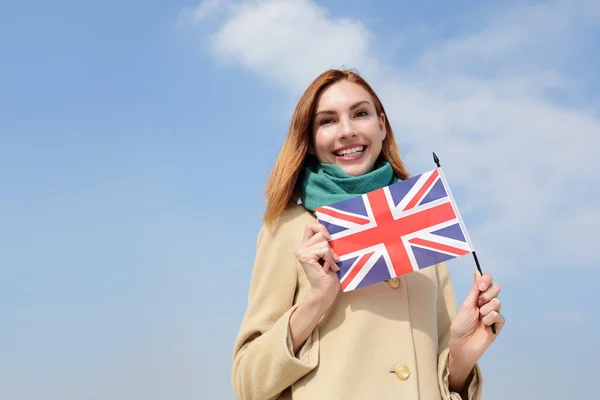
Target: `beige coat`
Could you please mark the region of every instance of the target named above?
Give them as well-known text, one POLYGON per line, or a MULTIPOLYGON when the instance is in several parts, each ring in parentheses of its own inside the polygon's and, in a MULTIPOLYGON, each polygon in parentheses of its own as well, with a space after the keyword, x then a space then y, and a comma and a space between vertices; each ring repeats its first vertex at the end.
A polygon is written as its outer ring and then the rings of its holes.
MULTIPOLYGON (((278 399, 311 400, 448 400, 460 399, 459 395, 448 391, 448 345, 450 325, 456 311, 453 289, 447 266, 444 263, 347 293, 341 293, 295 358, 293 354, 288 328, 290 315, 309 289, 310 285, 299 262, 294 258, 293 251, 301 242, 306 223, 315 222, 315 217, 301 206, 296 206, 286 212, 278 226, 272 230, 262 227, 258 236, 256 257, 250 285, 247 309, 234 345, 232 380, 234 392, 240 400, 278 399)), ((481 373, 477 365, 469 383, 469 400, 481 400, 482 384, 481 373)))

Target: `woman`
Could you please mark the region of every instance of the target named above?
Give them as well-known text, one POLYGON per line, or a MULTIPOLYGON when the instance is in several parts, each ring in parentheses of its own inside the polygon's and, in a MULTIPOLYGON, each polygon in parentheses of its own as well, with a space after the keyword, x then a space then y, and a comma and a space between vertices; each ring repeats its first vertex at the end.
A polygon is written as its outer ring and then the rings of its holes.
POLYGON ((477 362, 496 337, 489 327, 495 322, 498 334, 504 325, 498 298, 500 288, 489 275, 475 276, 472 288, 457 313, 451 280, 445 263, 349 292, 341 292, 336 262, 339 258, 328 245, 329 232, 315 219, 314 208, 375 190, 409 176, 399 155, 391 127, 382 104, 372 89, 361 77, 350 71, 330 70, 320 75, 306 90, 295 109, 288 133, 266 188, 267 206, 259 236, 247 307, 234 347, 232 376, 234 392, 239 399, 360 400, 415 399, 430 400, 481 399, 482 377, 477 362))

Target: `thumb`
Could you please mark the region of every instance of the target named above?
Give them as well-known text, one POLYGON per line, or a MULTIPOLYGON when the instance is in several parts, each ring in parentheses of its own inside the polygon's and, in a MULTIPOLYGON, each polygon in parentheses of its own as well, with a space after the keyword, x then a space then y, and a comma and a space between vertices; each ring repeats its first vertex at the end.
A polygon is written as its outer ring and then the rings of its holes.
POLYGON ((478 270, 474 271, 474 281, 465 301, 465 302, 469 304, 475 305, 479 302, 478 301, 480 294, 479 283, 481 276, 478 270))

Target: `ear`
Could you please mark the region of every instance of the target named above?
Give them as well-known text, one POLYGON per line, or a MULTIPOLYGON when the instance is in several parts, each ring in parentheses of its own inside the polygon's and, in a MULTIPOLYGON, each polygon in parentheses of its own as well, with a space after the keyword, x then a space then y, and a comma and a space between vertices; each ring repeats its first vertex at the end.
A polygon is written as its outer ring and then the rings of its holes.
POLYGON ((386 129, 386 117, 384 113, 382 112, 379 117, 379 127, 382 132, 382 142, 386 137, 387 132, 386 129))
POLYGON ((311 155, 316 155, 314 147, 311 143, 308 144, 307 153, 311 155))

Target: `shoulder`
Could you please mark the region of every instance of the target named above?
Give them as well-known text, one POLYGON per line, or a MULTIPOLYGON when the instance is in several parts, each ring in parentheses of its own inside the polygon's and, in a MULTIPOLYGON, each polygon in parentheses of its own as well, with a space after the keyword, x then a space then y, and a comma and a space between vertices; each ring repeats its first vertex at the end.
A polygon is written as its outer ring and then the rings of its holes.
POLYGON ((284 213, 283 218, 287 227, 287 229, 291 236, 295 246, 299 245, 304 235, 306 224, 317 222, 315 215, 299 204, 292 206, 288 207, 284 213))
POLYGON ((298 204, 299 205, 293 205, 287 208, 279 219, 274 224, 270 225, 262 224, 259 234, 259 242, 261 239, 282 240, 291 239, 296 246, 302 238, 306 223, 311 223, 316 221, 316 217, 312 213, 305 209, 302 205, 298 204))
POLYGON ((316 222, 316 217, 300 204, 288 206, 276 223, 269 227, 263 224, 262 230, 267 230, 273 234, 279 231, 289 230, 295 232, 299 230, 303 231, 306 224, 316 222))
POLYGON ((287 225, 291 229, 298 229, 299 226, 303 230, 305 225, 308 223, 316 222, 316 216, 310 212, 300 204, 296 204, 287 208, 284 212, 282 219, 287 225))

